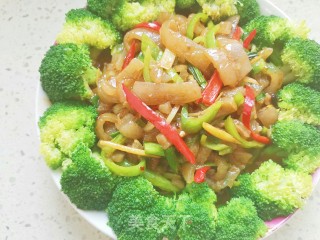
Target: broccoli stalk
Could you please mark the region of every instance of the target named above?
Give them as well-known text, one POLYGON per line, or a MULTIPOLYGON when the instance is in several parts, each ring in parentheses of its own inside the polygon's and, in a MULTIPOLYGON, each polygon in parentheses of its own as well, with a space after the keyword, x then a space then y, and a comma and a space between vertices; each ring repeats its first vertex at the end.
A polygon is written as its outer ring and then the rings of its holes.
POLYGON ((279 165, 271 160, 265 162, 256 170, 251 174, 241 174, 238 178, 232 189, 233 197, 247 197, 253 201, 257 210, 259 217, 266 221, 281 216, 286 216, 294 212, 298 208, 302 207, 305 199, 310 196, 312 189, 312 179, 310 175, 288 169, 284 169, 279 165))
POLYGON ((97 112, 95 108, 84 104, 70 101, 71 102, 62 102, 53 104, 43 115, 39 120, 40 136, 41 141, 40 146, 40 151, 49 167, 53 169, 59 168, 64 160, 70 157, 77 145, 81 143, 86 145, 88 147, 92 147, 94 144, 96 139, 94 129, 97 112))
POLYGON ((99 154, 92 154, 89 148, 83 144, 79 144, 75 150, 71 155, 71 163, 68 164, 62 174, 60 182, 62 190, 78 208, 86 210, 104 210, 109 202, 114 189, 119 180, 117 176, 112 174, 104 164, 99 154))
POLYGON ((57 101, 72 99, 82 99, 80 100, 90 99, 94 94, 88 85, 94 84, 101 74, 100 70, 95 68, 92 64, 88 47, 84 45, 78 45, 69 43, 67 44, 61 44, 53 46, 50 48, 43 59, 39 70, 41 83, 44 90, 47 94, 50 100, 54 102, 57 101))
POLYGON ((83 44, 87 44, 98 49, 105 49, 114 46, 120 39, 120 35, 111 22, 104 20, 88 11, 84 9, 73 9, 66 14, 66 21, 61 32, 58 35, 56 41, 58 43, 68 43, 83 44))

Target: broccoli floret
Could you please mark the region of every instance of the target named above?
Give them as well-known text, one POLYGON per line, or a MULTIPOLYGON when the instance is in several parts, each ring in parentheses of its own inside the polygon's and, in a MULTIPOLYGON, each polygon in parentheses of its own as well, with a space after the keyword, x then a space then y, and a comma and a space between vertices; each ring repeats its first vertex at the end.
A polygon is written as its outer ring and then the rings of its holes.
POLYGON ((256 170, 250 174, 244 174, 240 175, 232 189, 233 196, 238 197, 247 197, 253 201, 257 210, 259 217, 265 220, 270 220, 276 217, 282 216, 286 216, 294 212, 298 208, 302 207, 305 199, 310 196, 312 189, 312 178, 310 175, 288 169, 284 169, 279 165, 271 160, 265 162, 256 170))
POLYGON ((92 12, 98 16, 105 19, 110 19, 117 6, 118 6, 119 0, 87 0, 87 6, 88 10, 92 12))
POLYGON ((253 19, 261 15, 260 8, 258 2, 255 0, 240 0, 236 1, 236 7, 238 11, 238 15, 240 15, 240 20, 239 25, 241 25, 241 26, 249 22, 253 19))
POLYGON ((88 84, 95 84, 96 80, 101 74, 100 70, 93 67, 89 54, 88 46, 69 43, 67 44, 61 44, 53 46, 50 48, 43 59, 39 70, 40 74, 40 79, 43 88, 51 101, 58 101, 70 99, 90 99, 93 95, 93 94, 88 84))
POLYGON ((195 0, 176 0, 176 8, 179 10, 183 10, 191 8, 197 5, 197 1, 195 0))
POLYGON ((179 217, 179 222, 178 235, 180 239, 189 240, 198 240, 212 239, 215 234, 216 224, 217 212, 216 208, 214 204, 217 198, 215 194, 209 187, 206 183, 199 184, 193 183, 186 187, 184 192, 180 195, 177 201, 177 214, 179 217))
POLYGON ((104 20, 88 11, 84 9, 73 9, 66 14, 66 21, 61 32, 58 35, 56 41, 58 43, 68 43, 83 44, 87 44, 94 47, 98 49, 105 49, 116 44, 120 39, 120 35, 118 31, 114 28, 112 23, 107 20, 104 20))
POLYGON ((292 72, 291 74, 288 74, 284 81, 287 82, 297 79, 299 82, 310 85, 315 89, 320 90, 320 44, 312 40, 297 38, 290 40, 285 46, 281 58, 284 64, 289 67, 292 72))
POLYGON ((39 120, 40 136, 41 141, 40 146, 40 151, 49 167, 55 169, 61 166, 62 161, 69 157, 79 143, 83 143, 88 147, 92 147, 94 144, 96 139, 94 129, 97 112, 95 108, 84 104, 70 101, 71 102, 62 102, 53 104, 44 114, 39 120))
POLYGON ((143 177, 136 177, 132 178, 126 178, 119 183, 114 191, 112 199, 108 206, 107 210, 109 218, 109 224, 113 229, 119 238, 125 240, 134 240, 139 239, 143 240, 158 239, 160 240, 166 237, 170 239, 175 239, 176 235, 176 224, 175 203, 173 199, 168 197, 160 196, 158 192, 154 189, 151 183, 143 177))
POLYGON ((175 6, 175 0, 162 0, 154 1, 156 0, 148 1, 147 0, 135 1, 121 0, 115 11, 112 16, 113 23, 117 26, 118 29, 125 31, 133 27, 139 23, 143 22, 147 22, 155 20, 161 12, 167 12, 171 13, 174 12, 175 6))
POLYGON ((298 119, 303 122, 310 124, 316 125, 320 125, 320 92, 317 91, 311 88, 298 83, 291 83, 286 86, 278 92, 278 105, 281 109, 279 117, 280 120, 291 120, 298 119))
POLYGON ((296 37, 307 38, 309 30, 305 25, 304 21, 298 25, 292 23, 287 19, 282 18, 277 16, 264 16, 262 15, 257 17, 252 20, 244 27, 244 31, 248 33, 256 29, 257 33, 254 39, 253 38, 253 43, 257 45, 258 48, 269 47, 273 47, 281 49, 286 42, 290 39, 296 37))
POLYGON ((197 0, 198 4, 202 7, 203 14, 204 13, 211 17, 214 21, 218 22, 229 17, 237 14, 238 12, 236 5, 236 1, 232 0, 197 0))
POLYGON ((216 240, 232 240, 236 239, 247 240, 254 240, 258 239, 263 236, 267 231, 267 227, 263 221, 259 218, 255 207, 253 203, 250 199, 243 197, 238 198, 233 198, 224 206, 218 208, 218 217, 216 231, 216 240))
POLYGON ((320 146, 319 142, 320 136, 320 131, 315 127, 311 125, 305 124, 299 121, 291 120, 293 121, 286 120, 278 121, 272 128, 272 140, 275 145, 285 153, 285 157, 283 161, 286 167, 295 170, 307 173, 311 173, 315 171, 320 165, 320 146))
POLYGON ((112 192, 120 178, 110 172, 108 168, 104 164, 99 154, 92 154, 89 148, 83 144, 79 144, 75 150, 71 155, 71 163, 68 164, 62 174, 60 182, 61 184, 62 190, 78 208, 86 210, 105 210, 111 198, 112 192))

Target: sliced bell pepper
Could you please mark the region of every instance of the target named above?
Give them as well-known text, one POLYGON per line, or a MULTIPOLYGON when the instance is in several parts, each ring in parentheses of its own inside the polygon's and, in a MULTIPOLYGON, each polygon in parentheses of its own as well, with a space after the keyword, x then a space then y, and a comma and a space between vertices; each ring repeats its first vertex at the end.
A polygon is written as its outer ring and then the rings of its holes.
POLYGON ((166 122, 166 119, 162 117, 150 108, 137 97, 122 83, 122 87, 126 96, 126 99, 130 107, 140 114, 147 120, 153 124, 176 148, 190 163, 194 164, 196 163, 194 155, 180 136, 176 129, 166 122))
POLYGON ((214 119, 220 108, 222 104, 221 102, 215 102, 217 103, 213 104, 202 112, 199 116, 200 117, 189 117, 187 107, 183 107, 181 111, 181 127, 186 133, 190 133, 190 134, 199 132, 202 128, 202 124, 206 122, 210 122, 214 119))
POLYGON ((160 60, 162 56, 163 53, 159 46, 149 37, 145 34, 143 34, 141 38, 141 50, 143 54, 144 54, 147 49, 150 48, 151 52, 151 54, 152 58, 156 60, 160 60))
POLYGON ((165 155, 164 150, 161 145, 156 143, 150 142, 144 142, 144 150, 146 154, 150 155, 154 155, 164 157, 165 155))
POLYGON ((187 31, 186 35, 189 39, 193 39, 194 37, 194 30, 196 26, 196 25, 199 21, 204 22, 206 22, 208 20, 208 16, 206 14, 202 13, 197 13, 199 14, 195 14, 192 18, 187 27, 187 31))
POLYGON ((217 71, 215 71, 208 83, 206 87, 202 93, 202 98, 200 102, 201 102, 206 105, 210 105, 214 103, 221 91, 223 84, 221 80, 217 71))
POLYGON ((247 49, 249 49, 250 44, 256 35, 257 34, 257 30, 255 28, 253 31, 249 33, 249 34, 243 42, 243 47, 247 49))
POLYGON ((225 128, 227 132, 231 135, 237 140, 240 142, 242 147, 247 148, 260 148, 264 146, 264 145, 258 142, 254 141, 248 141, 241 137, 237 130, 232 118, 229 116, 225 121, 225 128))
POLYGON ((134 57, 135 57, 136 49, 136 45, 138 44, 134 41, 133 40, 130 46, 130 48, 126 56, 125 57, 122 67, 122 70, 126 68, 134 57))
POLYGON ((203 134, 201 137, 200 141, 201 145, 206 147, 212 150, 217 151, 220 156, 225 155, 230 153, 233 151, 232 147, 229 146, 220 142, 218 139, 213 139, 213 137, 209 137, 203 134))
POLYGON ((166 159, 170 168, 176 173, 178 173, 179 163, 177 154, 175 148, 172 146, 168 148, 169 149, 164 150, 165 156, 166 159))
POLYGON ((219 25, 213 25, 212 23, 212 26, 208 27, 208 31, 205 38, 205 47, 208 48, 215 48, 217 47, 217 43, 216 40, 215 35, 219 28, 219 25))
POLYGON ((160 23, 156 21, 152 22, 145 22, 137 24, 134 28, 142 28, 149 29, 159 32, 161 27, 161 23, 160 23))
POLYGON ((182 189, 180 189, 176 186, 172 184, 173 183, 164 177, 156 173, 146 170, 143 174, 145 178, 151 182, 152 184, 153 185, 163 190, 170 192, 178 192, 182 189))
MULTIPOLYGON (((108 158, 103 157, 104 162, 106 166, 110 169, 110 171, 120 176, 130 177, 137 176, 141 174, 145 171, 146 166, 146 162, 143 158, 139 164, 132 166, 121 166, 115 163, 108 158)), ((104 156, 104 154, 101 155, 104 156)))
POLYGON ((194 180, 197 183, 201 183, 205 181, 205 177, 207 172, 210 168, 210 166, 206 166, 201 168, 200 168, 195 171, 194 180))
POLYGON ((247 84, 246 89, 246 94, 245 99, 242 116, 242 121, 244 125, 247 129, 251 131, 251 134, 250 134, 253 139, 264 144, 268 144, 270 143, 270 139, 268 137, 262 136, 252 131, 250 124, 252 110, 254 107, 256 98, 253 89, 249 86, 247 84))
POLYGON ((237 139, 230 134, 224 131, 223 130, 213 126, 207 123, 203 123, 202 127, 203 125, 204 130, 211 134, 213 136, 226 142, 234 143, 237 144, 241 144, 237 139))
POLYGON ((238 42, 241 38, 242 32, 241 27, 237 26, 234 32, 232 37, 234 40, 238 40, 238 42))

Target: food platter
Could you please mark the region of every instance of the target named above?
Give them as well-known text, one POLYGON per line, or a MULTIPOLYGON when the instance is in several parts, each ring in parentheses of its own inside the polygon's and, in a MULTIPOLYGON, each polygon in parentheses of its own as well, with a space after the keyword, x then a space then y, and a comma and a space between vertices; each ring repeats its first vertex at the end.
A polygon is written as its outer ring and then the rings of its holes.
MULTIPOLYGON (((104 211, 84 211, 77 208, 72 204, 70 203, 76 210, 80 215, 96 228, 108 236, 115 239, 117 237, 112 230, 107 224, 107 217, 104 211)), ((50 105, 50 102, 46 95, 43 91, 39 82, 36 97, 36 122, 43 113, 50 105)), ((266 0, 258 0, 263 14, 266 15, 276 15, 285 18, 289 18, 283 11, 270 2, 266 0)), ((286 221, 295 214, 291 214, 290 216, 281 218, 277 218, 270 221, 266 222, 267 227, 268 225, 269 230, 265 237, 269 236, 271 234, 282 226, 283 226, 286 221)), ((60 183, 59 184, 61 174, 60 170, 51 170, 54 181, 59 189, 61 188, 60 183)), ((313 178, 313 183, 314 187, 319 181, 320 177, 320 169, 314 173, 313 178)))

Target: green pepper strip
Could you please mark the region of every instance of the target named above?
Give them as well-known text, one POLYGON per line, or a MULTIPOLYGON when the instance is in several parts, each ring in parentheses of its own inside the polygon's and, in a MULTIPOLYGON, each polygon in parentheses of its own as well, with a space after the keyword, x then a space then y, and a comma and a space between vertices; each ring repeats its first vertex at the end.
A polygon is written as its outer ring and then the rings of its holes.
POLYGON ((219 25, 215 25, 217 26, 210 26, 205 38, 205 44, 206 48, 215 48, 217 47, 217 43, 216 40, 215 35, 219 28, 219 25))
POLYGON ((164 157, 165 155, 165 153, 161 145, 156 143, 150 142, 144 142, 144 150, 146 154, 150 155, 154 155, 164 157))
MULTIPOLYGON (((126 139, 123 135, 119 133, 120 134, 118 134, 110 141, 118 144, 124 144, 126 140, 126 139)), ((113 154, 116 149, 115 149, 111 147, 107 146, 103 148, 103 152, 105 157, 109 157, 113 154)))
POLYGON ((240 142, 241 142, 241 146, 245 148, 260 148, 264 146, 265 145, 255 141, 248 141, 241 137, 237 130, 232 118, 229 116, 225 121, 225 128, 227 132, 240 142))
POLYGON ((168 70, 167 71, 167 72, 172 79, 173 82, 175 83, 184 82, 184 81, 176 71, 172 68, 168 70))
POLYGON ((261 72, 266 66, 266 63, 264 59, 260 59, 260 60, 253 64, 252 67, 252 72, 253 74, 257 74, 261 72))
POLYGON ((146 51, 144 51, 144 60, 143 77, 145 82, 152 82, 152 80, 150 74, 150 64, 152 60, 151 51, 149 47, 148 47, 146 51))
POLYGON ((194 32, 196 24, 200 21, 202 22, 206 22, 208 20, 208 16, 206 14, 202 13, 197 13, 199 14, 195 14, 192 18, 187 27, 187 31, 186 35, 189 39, 193 39, 194 37, 194 32))
POLYGON ((151 51, 151 54, 152 58, 156 60, 160 60, 162 56, 163 53, 157 44, 149 37, 145 34, 143 34, 141 38, 141 49, 142 53, 146 52, 146 51, 149 47, 151 51))
POLYGON ((216 102, 202 112, 199 117, 195 118, 196 117, 188 117, 188 112, 187 107, 183 107, 181 111, 181 126, 183 130, 187 133, 195 133, 199 132, 202 128, 202 124, 205 122, 210 122, 214 119, 220 108, 222 104, 221 102, 216 102))
POLYGON ((178 159, 177 153, 175 148, 172 146, 170 147, 164 151, 166 160, 167 160, 169 167, 176 173, 178 173, 179 164, 178 159))
POLYGON ((234 100, 236 104, 238 107, 243 104, 245 99, 242 93, 238 92, 238 93, 234 95, 234 100))
MULTIPOLYGON (((142 159, 140 163, 136 165, 132 166, 122 166, 118 165, 110 160, 109 158, 104 158, 104 162, 106 166, 110 169, 110 171, 116 174, 116 175, 128 177, 137 176, 141 174, 145 171, 146 167, 146 163, 145 159, 142 159)), ((104 156, 104 154, 101 155, 104 156)))
POLYGON ((193 76, 201 88, 203 89, 207 86, 207 82, 202 73, 199 69, 191 65, 188 65, 188 69, 189 71, 193 76))
POLYGON ((233 151, 232 147, 229 146, 225 144, 219 143, 220 142, 216 140, 211 137, 209 137, 203 134, 201 137, 200 141, 201 145, 202 145, 212 150, 217 151, 218 151, 220 156, 225 155, 230 153, 233 151))
POLYGON ((145 170, 143 174, 146 179, 150 181, 153 185, 161 189, 169 192, 173 192, 175 193, 180 191, 181 189, 180 190, 177 186, 173 185, 171 181, 160 175, 155 173, 148 170, 145 170))

